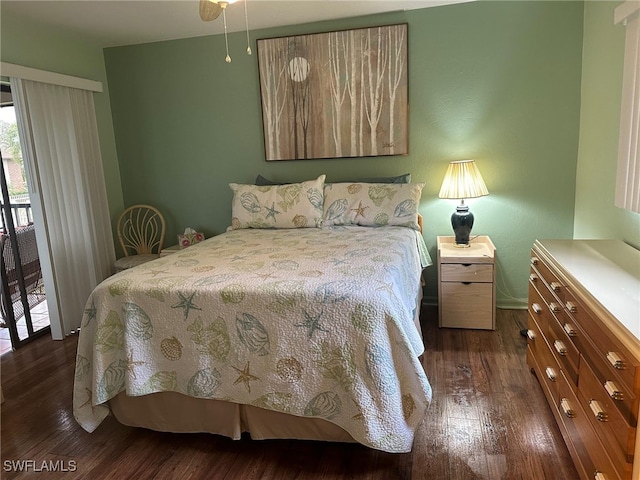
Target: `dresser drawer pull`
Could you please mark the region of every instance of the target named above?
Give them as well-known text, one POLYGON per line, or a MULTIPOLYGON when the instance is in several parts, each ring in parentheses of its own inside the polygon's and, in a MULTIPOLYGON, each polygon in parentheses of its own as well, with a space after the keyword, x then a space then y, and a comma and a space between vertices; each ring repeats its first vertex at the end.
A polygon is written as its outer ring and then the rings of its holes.
POLYGON ((535 341, 536 336, 534 332, 532 330, 528 329, 527 332, 527 336, 531 341, 535 341))
POLYGON ((624 363, 620 357, 614 352, 608 352, 606 356, 611 365, 616 369, 620 370, 624 370, 626 368, 624 363))
POLYGON ((567 353, 566 347, 563 342, 559 340, 555 340, 553 344, 556 350, 561 356, 565 356, 567 353))
POLYGON ((597 471, 594 474, 594 480, 607 480, 607 478, 605 474, 601 472, 597 471))
POLYGON ((608 420, 608 416, 605 411, 604 411, 596 400, 590 400, 589 402, 589 406, 597 420, 601 422, 607 422, 608 420))
POLYGON ((533 274, 530 274, 529 280, 533 283, 537 282, 538 278, 538 276, 537 275, 532 273, 533 274))
POLYGON ((532 305, 532 309, 534 313, 539 314, 543 311, 542 310, 541 306, 537 303, 533 303, 532 305))
POLYGON ((558 292, 560 290, 561 286, 562 285, 556 282, 551 282, 550 287, 554 292, 558 292))
POLYGON ((573 337, 577 336, 577 332, 576 331, 571 324, 567 323, 565 323, 563 327, 564 331, 566 332, 568 336, 573 337))
POLYGON ((619 391, 617 387, 613 381, 607 381, 604 383, 604 387, 609 395, 612 399, 620 401, 624 399, 624 397, 623 392, 619 391))
POLYGON ((573 302, 569 301, 567 301, 565 305, 567 309, 570 313, 575 313, 577 312, 577 308, 575 304, 573 302))
POLYGON ((555 370, 551 367, 547 367, 545 371, 545 372, 547 376, 550 381, 555 382, 556 380, 556 375, 555 370))
POLYGON ((572 409, 568 399, 566 398, 562 398, 561 401, 561 407, 565 415, 569 418, 574 418, 576 415, 574 410, 572 409))
POLYGON ((537 265, 539 261, 540 260, 536 257, 531 257, 530 259, 530 263, 533 265, 537 265))
POLYGON ((561 308, 557 303, 553 302, 552 301, 549 305, 549 309, 552 310, 550 311, 556 313, 560 311, 561 309, 561 308))

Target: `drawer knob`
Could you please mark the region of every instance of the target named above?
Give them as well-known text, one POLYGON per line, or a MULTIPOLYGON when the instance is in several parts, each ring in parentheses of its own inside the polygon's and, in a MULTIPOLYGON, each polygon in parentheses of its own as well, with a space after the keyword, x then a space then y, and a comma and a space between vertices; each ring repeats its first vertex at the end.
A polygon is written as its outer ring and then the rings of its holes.
POLYGON ((545 372, 547 376, 550 381, 555 382, 556 380, 556 374, 555 370, 551 367, 547 367, 545 371, 545 372))
POLYGON ((560 404, 563 411, 565 415, 569 418, 573 418, 576 416, 575 412, 571 407, 569 400, 566 398, 562 398, 560 404))
POLYGON ((561 308, 557 303, 553 302, 552 301, 549 305, 549 309, 552 310, 550 311, 556 313, 560 311, 561 309, 561 308))
POLYGON ((537 265, 539 261, 540 260, 536 257, 531 257, 530 259, 530 263, 533 265, 537 265))
POLYGON ((624 399, 624 397, 623 392, 619 391, 617 387, 613 381, 607 381, 604 383, 604 387, 611 398, 615 400, 619 400, 620 401, 624 399))
POLYGON ((532 273, 531 275, 530 273, 529 279, 532 283, 536 283, 538 279, 538 277, 537 275, 532 273))
POLYGON ((557 352, 562 356, 566 356, 567 352, 565 344, 561 341, 559 340, 555 340, 553 344, 557 352))
POLYGON ((550 287, 554 292, 558 292, 560 290, 561 286, 562 285, 557 282, 551 282, 550 287))
POLYGON ((598 401, 592 399, 592 400, 589 401, 589 406, 591 409, 594 415, 599 422, 607 422, 608 420, 608 416, 604 410, 601 407, 598 401))
POLYGON ((542 310, 541 306, 537 303, 533 303, 532 305, 532 309, 534 313, 539 314, 543 311, 542 310))
POLYGON ((623 361, 616 352, 611 352, 611 351, 607 353, 606 357, 607 359, 614 368, 619 370, 623 370, 626 368, 624 363, 623 361))
POLYGON ((575 313, 577 312, 577 308, 575 304, 573 302, 569 301, 567 301, 565 305, 567 309, 570 313, 575 313))
POLYGON ((571 324, 567 323, 565 323, 563 327, 564 331, 566 332, 568 336, 573 337, 577 336, 577 332, 576 331, 571 324))
POLYGON ((534 341, 536 337, 535 332, 530 329, 528 329, 527 332, 527 337, 532 341, 534 341))
POLYGON ((607 478, 605 474, 601 472, 597 471, 594 474, 594 480, 607 480, 607 478))

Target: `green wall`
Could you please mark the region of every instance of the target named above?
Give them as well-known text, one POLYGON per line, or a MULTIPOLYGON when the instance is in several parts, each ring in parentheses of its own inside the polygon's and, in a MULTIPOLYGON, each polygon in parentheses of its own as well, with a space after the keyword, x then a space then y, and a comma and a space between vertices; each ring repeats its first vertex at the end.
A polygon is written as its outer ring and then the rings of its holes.
POLYGON ((103 82, 104 92, 94 94, 94 98, 107 193, 113 225, 123 207, 122 187, 116 150, 106 73, 102 48, 92 44, 86 40, 48 26, 17 18, 4 10, 0 10, 0 61, 103 82))
MULTIPOLYGON (((357 159, 268 162, 264 160, 257 59, 244 54, 244 33, 230 35, 232 64, 224 63, 224 39, 220 35, 105 49, 105 57, 125 205, 143 201, 155 204, 167 215, 169 240, 189 225, 210 235, 223 232, 230 222, 230 182, 251 183, 258 173, 277 180, 302 180, 326 173, 329 181, 366 176, 412 173, 414 182, 426 182, 420 208, 425 220, 424 238, 435 261, 435 236, 452 234, 449 218, 457 202, 436 198, 449 160, 476 158, 491 195, 468 202, 476 217, 475 234, 490 234, 498 253, 498 304, 506 307, 526 303, 529 249, 536 238, 571 238, 573 233, 576 163, 578 140, 583 12, 583 2, 478 2, 252 32, 252 39, 406 22, 409 26, 410 155, 357 159)), ((435 266, 427 270, 427 301, 434 301, 437 295, 435 266)))
POLYGON ((580 137, 576 183, 576 197, 574 238, 611 238, 620 239, 640 249, 640 215, 614 206, 620 114, 625 30, 622 25, 613 25, 614 10, 621 2, 586 2, 585 6, 580 137))

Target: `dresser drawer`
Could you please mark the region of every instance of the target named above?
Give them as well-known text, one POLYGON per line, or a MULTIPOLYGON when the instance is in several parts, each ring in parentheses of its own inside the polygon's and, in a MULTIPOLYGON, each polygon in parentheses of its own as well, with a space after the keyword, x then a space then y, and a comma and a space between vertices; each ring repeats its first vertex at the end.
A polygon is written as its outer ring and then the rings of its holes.
POLYGON ((450 282, 480 282, 493 283, 493 265, 489 264, 469 264, 459 263, 453 264, 441 263, 441 281, 450 282))
POLYGON ((581 353, 581 357, 579 367, 579 383, 581 382, 580 375, 580 370, 583 365, 588 365, 598 384, 606 390, 612 392, 608 394, 612 399, 617 398, 614 404, 625 420, 630 426, 635 427, 637 422, 637 416, 638 406, 637 397, 621 378, 607 365, 605 360, 601 357, 592 342, 588 340, 580 328, 578 328, 579 332, 575 340, 581 353))
POLYGON ((530 281, 529 285, 528 308, 529 314, 535 319, 542 332, 547 332, 548 326, 548 319, 546 303, 538 291, 536 286, 530 281))
POLYGON ((578 383, 579 352, 569 336, 562 326, 563 311, 555 315, 550 314, 549 319, 549 327, 547 333, 547 339, 556 358, 568 377, 572 381, 574 386, 578 383))
POLYGON ((629 477, 622 477, 612 462, 604 446, 600 441, 587 416, 591 412, 586 412, 576 395, 565 379, 561 378, 559 382, 559 410, 562 421, 570 441, 569 450, 578 457, 578 461, 574 462, 582 478, 594 479, 601 478, 608 480, 621 480, 629 477), (596 477, 596 473, 600 473, 602 477, 596 477))
POLYGON ((557 276, 537 255, 533 250, 530 261, 532 269, 531 273, 535 274, 540 277, 552 292, 556 295, 560 302, 564 302, 564 285, 557 276))
POLYGON ((594 429, 607 449, 611 458, 619 471, 623 472, 629 469, 628 462, 632 462, 635 444, 635 429, 631 428, 616 406, 615 401, 608 394, 587 363, 583 362, 580 367, 579 397, 594 429))
POLYGON ((603 330, 601 322, 597 322, 586 307, 575 297, 571 291, 567 291, 565 307, 572 319, 584 332, 593 341, 593 345, 587 345, 583 354, 588 356, 589 360, 606 370, 599 372, 602 376, 611 379, 619 378, 626 388, 631 391, 635 390, 640 383, 636 378, 637 374, 640 369, 640 363, 618 342, 614 342, 610 336, 603 330))
POLYGON ((540 382, 548 392, 548 396, 556 403, 558 396, 558 381, 561 374, 560 368, 555 358, 551 352, 550 348, 546 340, 534 318, 529 315, 528 328, 528 348, 536 360, 539 371, 536 372, 540 382))
POLYGON ((540 295, 544 300, 547 309, 553 312, 558 312, 562 310, 563 306, 563 302, 559 300, 557 294, 551 290, 547 283, 546 283, 540 279, 535 268, 531 267, 530 279, 537 289, 540 295))

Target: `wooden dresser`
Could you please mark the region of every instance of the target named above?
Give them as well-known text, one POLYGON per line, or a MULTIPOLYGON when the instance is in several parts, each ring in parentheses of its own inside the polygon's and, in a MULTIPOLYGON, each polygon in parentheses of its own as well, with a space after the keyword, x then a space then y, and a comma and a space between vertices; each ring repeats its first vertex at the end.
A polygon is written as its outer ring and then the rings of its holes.
POLYGON ((637 427, 640 397, 640 252, 620 241, 608 240, 537 240, 532 248, 529 286, 527 363, 535 373, 546 396, 582 480, 640 480, 640 437, 637 427))

